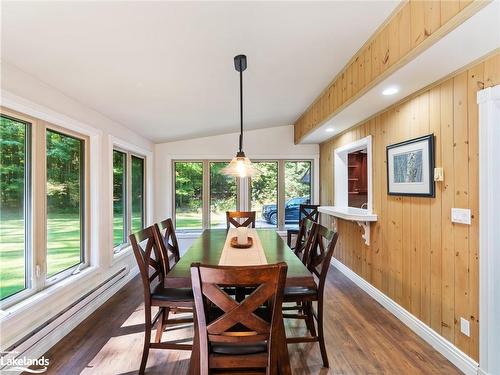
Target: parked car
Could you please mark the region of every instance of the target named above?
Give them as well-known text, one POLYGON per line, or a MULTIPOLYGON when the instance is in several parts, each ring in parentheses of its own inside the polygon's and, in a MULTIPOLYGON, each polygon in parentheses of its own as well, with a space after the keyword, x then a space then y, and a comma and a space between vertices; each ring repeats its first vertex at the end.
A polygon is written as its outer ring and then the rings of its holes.
MULTIPOLYGON (((310 204, 310 199, 306 197, 300 197, 298 198, 293 198, 287 201, 285 205, 285 223, 288 224, 299 223, 299 209, 301 204, 310 204)), ((262 207, 262 217, 266 222, 270 224, 277 225, 277 204, 269 204, 262 207)))

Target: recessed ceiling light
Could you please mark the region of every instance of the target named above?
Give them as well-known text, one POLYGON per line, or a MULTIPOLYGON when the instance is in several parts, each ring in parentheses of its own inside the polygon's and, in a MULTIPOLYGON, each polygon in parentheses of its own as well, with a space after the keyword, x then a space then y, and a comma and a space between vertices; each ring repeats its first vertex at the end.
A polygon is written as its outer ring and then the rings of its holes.
POLYGON ((393 95, 399 92, 399 89, 396 87, 390 87, 383 90, 382 94, 385 96, 393 95))
POLYGON ((333 132, 334 130, 334 128, 330 127, 328 128, 326 128, 325 131, 328 132, 333 132))

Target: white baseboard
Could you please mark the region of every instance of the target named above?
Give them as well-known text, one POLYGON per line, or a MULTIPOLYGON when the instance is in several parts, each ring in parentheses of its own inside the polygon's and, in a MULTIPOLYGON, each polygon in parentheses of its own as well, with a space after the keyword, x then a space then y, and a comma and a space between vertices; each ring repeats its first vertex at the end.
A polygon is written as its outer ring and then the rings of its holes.
MULTIPOLYGON (((42 356, 102 305, 138 274, 140 269, 136 266, 128 271, 126 270, 114 277, 106 283, 102 285, 84 299, 57 318, 18 346, 15 350, 15 357, 20 357, 36 359, 42 356)), ((2 368, 0 372, 4 371, 10 375, 19 374, 23 371, 15 371, 2 368)))
POLYGON ((332 259, 332 265, 336 268, 390 312, 418 335, 457 367, 466 375, 488 375, 480 370, 477 363, 454 345, 436 332, 405 309, 369 283, 336 259, 332 259))

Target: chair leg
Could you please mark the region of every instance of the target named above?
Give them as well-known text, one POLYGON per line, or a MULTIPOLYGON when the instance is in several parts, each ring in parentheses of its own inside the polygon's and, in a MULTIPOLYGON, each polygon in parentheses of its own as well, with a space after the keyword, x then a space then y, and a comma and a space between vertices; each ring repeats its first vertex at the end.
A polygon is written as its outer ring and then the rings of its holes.
POLYGON ((143 352, 139 372, 140 375, 144 374, 147 362, 150 347, 151 333, 152 328, 151 319, 151 310, 150 306, 146 306, 145 309, 145 332, 143 352))
POLYGON ((323 366, 327 368, 329 368, 329 363, 326 348, 324 339, 323 320, 323 302, 321 298, 318 302, 318 336, 321 354, 323 362, 323 366))
POLYGON ((316 337, 317 335, 314 322, 314 317, 312 309, 312 302, 305 302, 304 310, 303 312, 306 316, 305 322, 308 329, 312 337, 316 337))
POLYGON ((156 344, 161 342, 162 335, 165 329, 168 318, 169 312, 169 308, 164 308, 160 307, 162 310, 158 319, 156 334, 155 340, 156 344))

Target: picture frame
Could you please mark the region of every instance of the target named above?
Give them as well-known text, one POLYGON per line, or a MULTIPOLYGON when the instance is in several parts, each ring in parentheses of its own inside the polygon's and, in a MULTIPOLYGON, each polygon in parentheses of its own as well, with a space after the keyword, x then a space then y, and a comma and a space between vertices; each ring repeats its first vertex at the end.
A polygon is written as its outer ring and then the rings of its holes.
POLYGON ((423 197, 435 197, 435 185, 433 172, 435 167, 434 142, 434 134, 429 134, 424 136, 412 139, 402 142, 386 146, 387 190, 388 195, 423 197))

